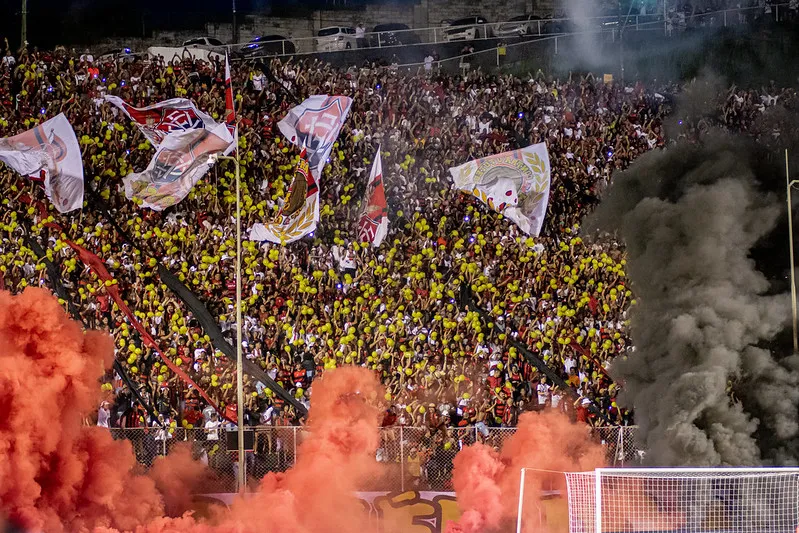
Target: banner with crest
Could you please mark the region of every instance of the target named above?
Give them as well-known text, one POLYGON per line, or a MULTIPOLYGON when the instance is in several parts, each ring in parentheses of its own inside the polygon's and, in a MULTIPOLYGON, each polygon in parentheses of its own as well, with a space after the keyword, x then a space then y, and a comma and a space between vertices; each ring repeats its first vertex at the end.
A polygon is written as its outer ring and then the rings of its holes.
POLYGON ((297 164, 294 178, 288 192, 283 205, 274 220, 265 224, 255 223, 250 231, 250 240, 259 241, 268 241, 280 244, 290 243, 314 231, 319 218, 319 192, 318 185, 311 172, 307 158, 307 154, 304 149, 297 164))
POLYGON ((370 173, 369 184, 370 193, 367 197, 368 201, 363 208, 359 221, 359 238, 361 242, 369 242, 375 247, 379 247, 388 232, 388 226, 387 205, 383 180, 381 153, 379 147, 370 173))
POLYGON ((283 205, 275 218, 265 223, 256 223, 250 230, 249 239, 256 241, 268 241, 280 244, 291 243, 314 231, 319 220, 319 184, 321 175, 330 153, 349 112, 352 102, 352 98, 340 96, 316 95, 310 97, 290 110, 285 118, 277 124, 281 132, 291 143, 303 150, 293 180, 283 205))
POLYGON ((46 195, 61 214, 82 208, 84 197, 84 171, 80 147, 73 129, 65 115, 62 113, 29 130, 12 137, 0 138, 0 160, 19 173, 33 179, 43 181, 46 195))
POLYGON ((172 98, 144 108, 135 108, 116 96, 107 95, 103 98, 124 112, 138 127, 142 133, 154 146, 158 146, 168 134, 176 132, 197 129, 204 129, 213 130, 217 124, 210 116, 196 108, 192 101, 184 98, 172 98))
POLYGON ((538 236, 543 225, 549 198, 551 168, 546 143, 540 143, 521 149, 502 153, 471 161, 457 167, 448 169, 453 179, 455 188, 469 193, 480 199, 493 210, 510 219, 526 234, 538 236))

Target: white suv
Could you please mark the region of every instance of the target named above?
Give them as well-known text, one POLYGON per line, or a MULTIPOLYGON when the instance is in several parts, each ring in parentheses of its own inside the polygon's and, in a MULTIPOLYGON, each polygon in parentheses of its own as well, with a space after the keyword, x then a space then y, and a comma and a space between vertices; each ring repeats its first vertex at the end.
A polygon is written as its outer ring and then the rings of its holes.
POLYGON ((355 34, 355 29, 350 27, 337 27, 331 27, 323 28, 318 31, 317 36, 314 40, 314 46, 316 51, 323 52, 329 52, 356 48, 357 44, 355 34))
POLYGON ((221 40, 211 37, 200 37, 185 41, 182 45, 183 48, 197 48, 224 54, 227 48, 227 46, 221 40))
POLYGON ((450 22, 444 33, 445 41, 453 41, 464 40, 469 41, 484 38, 488 38, 492 36, 492 29, 487 23, 486 19, 480 16, 473 16, 450 22))

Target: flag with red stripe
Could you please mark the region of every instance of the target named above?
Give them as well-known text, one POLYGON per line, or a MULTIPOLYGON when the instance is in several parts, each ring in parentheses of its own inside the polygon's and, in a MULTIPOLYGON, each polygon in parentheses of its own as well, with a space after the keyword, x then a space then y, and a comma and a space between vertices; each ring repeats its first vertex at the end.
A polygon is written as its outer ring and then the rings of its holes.
POLYGON ((225 123, 231 135, 236 141, 233 145, 234 150, 238 144, 238 134, 236 122, 236 117, 230 69, 228 54, 226 52, 225 61, 225 123))
POLYGON ((375 247, 379 247, 386 235, 388 230, 387 205, 382 175, 382 164, 379 147, 371 170, 369 184, 371 190, 367 203, 362 211, 359 221, 359 237, 362 242, 369 242, 375 247))

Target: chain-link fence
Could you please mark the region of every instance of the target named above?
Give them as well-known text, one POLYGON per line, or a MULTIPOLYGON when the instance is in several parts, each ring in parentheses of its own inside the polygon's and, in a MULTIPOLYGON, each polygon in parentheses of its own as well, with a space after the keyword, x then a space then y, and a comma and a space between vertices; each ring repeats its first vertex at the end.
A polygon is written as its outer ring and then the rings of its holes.
MULTIPOLYGON (((500 450, 507 439, 515 434, 515 428, 491 428, 484 426, 469 426, 434 430, 418 427, 392 427, 380 429, 380 441, 375 458, 382 466, 379 477, 364 481, 363 491, 394 491, 417 490, 447 491, 452 489, 452 474, 454 457, 461 449, 475 443, 482 443, 500 450)), ((235 430, 209 433, 202 429, 188 429, 175 427, 170 429, 146 428, 111 429, 114 439, 125 439, 130 442, 139 463, 149 468, 159 458, 168 455, 179 446, 188 447, 194 459, 206 464, 212 473, 197 490, 207 492, 235 492, 238 467, 238 453, 235 430)), ((249 435, 245 436, 247 480, 251 486, 271 472, 283 472, 295 463, 300 445, 307 434, 304 428, 289 426, 265 426, 246 429, 249 435)), ((636 446, 635 437, 636 427, 602 427, 591 430, 594 438, 606 447, 608 465, 621 466, 640 464, 643 455, 636 446)))
POLYGON ((616 467, 635 466, 641 466, 644 455, 643 449, 639 445, 636 438, 637 432, 637 426, 607 426, 592 429, 592 435, 606 448, 606 461, 607 465, 616 467))

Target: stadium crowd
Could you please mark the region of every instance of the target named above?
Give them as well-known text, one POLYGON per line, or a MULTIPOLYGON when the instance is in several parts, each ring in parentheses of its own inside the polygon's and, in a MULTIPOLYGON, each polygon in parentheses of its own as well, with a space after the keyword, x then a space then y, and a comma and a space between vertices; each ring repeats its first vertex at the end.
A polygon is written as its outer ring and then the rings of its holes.
MULTIPOLYGON (((353 107, 321 179, 321 219, 315 234, 286 247, 247 241, 243 243, 244 353, 304 405, 310 405, 314 377, 345 364, 372 368, 387 388, 384 424, 427 428, 429 438, 454 445, 458 427, 477 426, 477 436, 488 437, 488 427, 512 427, 522 410, 559 409, 591 425, 631 425, 632 413, 616 404, 617 387, 606 374, 614 358, 630 351, 626 314, 635 301, 627 283, 623 245, 609 237, 583 243, 579 227, 614 171, 625 168, 637 155, 665 144, 662 120, 669 110, 668 98, 640 84, 627 88, 589 76, 554 81, 539 73, 528 78, 472 72, 459 77, 376 66, 340 70, 313 59, 273 60, 265 64, 254 61, 233 63, 232 76, 239 126, 244 228, 270 217, 284 201, 298 155, 275 126, 293 104, 312 94, 341 94, 354 97, 353 107), (545 226, 539 238, 528 237, 474 198, 453 190, 447 170, 468 160, 546 141, 552 166, 551 193, 545 226), (391 227, 387 238, 378 249, 357 242, 357 220, 371 164, 380 146, 391 227), (554 385, 509 342, 517 339, 563 380, 554 385), (470 286, 475 303, 492 318, 484 321, 459 298, 462 283, 470 286)), ((45 200, 40 184, 0 168, 0 186, 4 192, 0 214, 0 287, 17 292, 28 286, 52 286, 43 259, 54 262, 69 296, 61 304, 78 310, 86 327, 108 329, 115 338, 118 360, 164 423, 191 428, 219 424, 195 390, 186 386, 139 337, 106 290, 113 284, 164 352, 235 419, 235 370, 180 300, 159 280, 156 264, 163 264, 203 301, 232 343, 235 335, 235 192, 232 166, 219 162, 181 203, 160 213, 141 208, 125 198, 121 177, 146 167, 155 150, 128 119, 101 98, 111 93, 140 108, 173 97, 188 97, 216 119, 224 114, 224 65, 178 58, 151 61, 99 62, 60 50, 7 52, 0 66, 0 137, 14 136, 63 111, 75 129, 83 154, 88 197, 99 196, 131 243, 95 208, 60 216, 49 204, 44 214, 30 202, 45 200), (104 281, 82 264, 66 238, 99 255, 115 281, 104 281), (47 252, 39 258, 30 247, 33 240, 47 252)), ((293 408, 260 383, 245 376, 245 417, 249 425, 291 426, 303 422, 293 408)), ((118 374, 110 372, 104 385, 111 403, 100 408, 102 423, 135 428, 156 423, 132 397, 118 374)), ((733 89, 719 116, 742 129, 765 101, 756 93, 733 89)))

